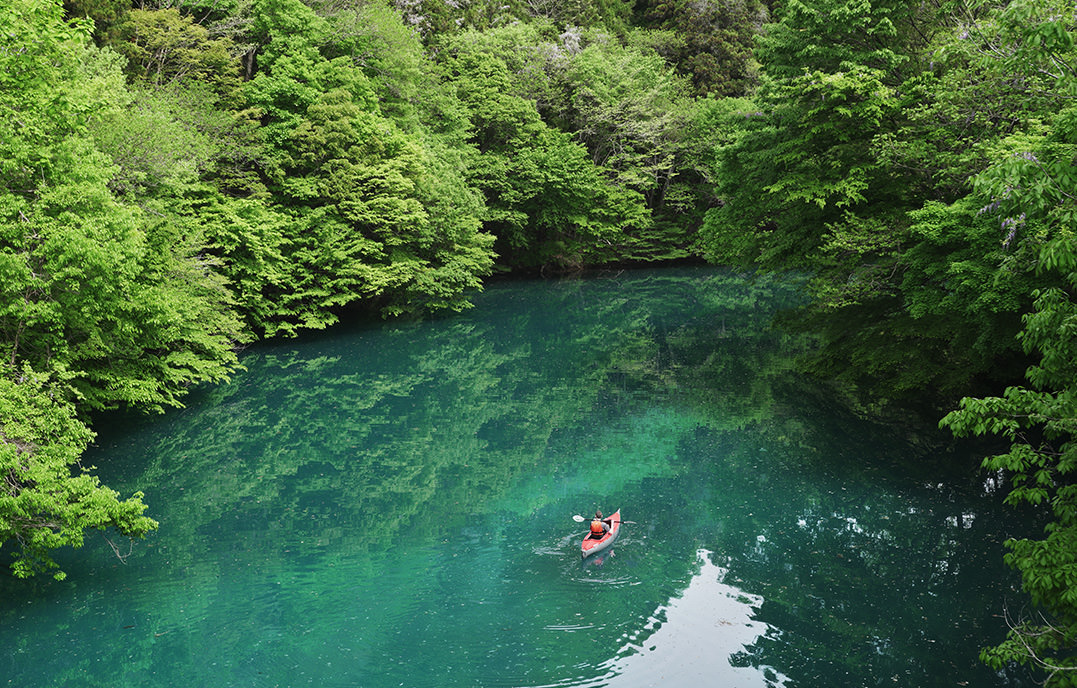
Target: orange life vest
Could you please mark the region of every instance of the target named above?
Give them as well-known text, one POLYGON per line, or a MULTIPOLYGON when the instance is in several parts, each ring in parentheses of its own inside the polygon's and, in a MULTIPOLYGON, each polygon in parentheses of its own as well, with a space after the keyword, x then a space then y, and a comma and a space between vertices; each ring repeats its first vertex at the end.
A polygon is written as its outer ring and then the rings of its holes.
POLYGON ((593 534, 602 534, 604 531, 604 527, 602 521, 598 519, 591 520, 590 529, 593 534))

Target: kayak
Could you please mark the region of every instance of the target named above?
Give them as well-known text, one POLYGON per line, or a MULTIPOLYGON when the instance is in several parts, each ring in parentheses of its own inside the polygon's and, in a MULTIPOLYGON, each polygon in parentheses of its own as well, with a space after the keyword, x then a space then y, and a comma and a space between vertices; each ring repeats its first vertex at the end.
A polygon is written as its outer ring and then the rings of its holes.
POLYGON ((622 524, 621 519, 620 511, 619 509, 603 520, 610 525, 610 529, 602 538, 598 539, 593 538, 589 534, 583 539, 581 549, 583 559, 604 550, 611 546, 617 537, 622 524))

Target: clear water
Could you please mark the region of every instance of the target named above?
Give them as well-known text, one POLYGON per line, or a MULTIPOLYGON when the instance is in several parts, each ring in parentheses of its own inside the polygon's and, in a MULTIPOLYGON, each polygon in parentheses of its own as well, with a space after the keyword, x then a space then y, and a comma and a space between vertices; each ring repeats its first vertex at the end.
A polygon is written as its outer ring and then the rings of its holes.
POLYGON ((129 551, 127 543, 90 534, 85 548, 61 554, 69 580, 22 582, 0 575, 0 685, 41 686, 645 687, 1025 686, 1033 683, 1016 671, 997 675, 977 662, 978 649, 1003 637, 1003 603, 1020 604, 1013 573, 1002 566, 1003 538, 1032 526, 1010 510, 962 450, 937 448, 935 437, 855 420, 818 388, 792 374, 789 358, 803 344, 768 327, 772 313, 799 298, 796 283, 756 281, 711 268, 625 272, 582 280, 510 282, 492 285, 466 314, 416 323, 375 323, 251 349, 233 383, 197 392, 184 409, 154 418, 107 417, 89 458, 109 485, 126 493, 141 488, 161 530, 129 551), (581 562, 578 545, 585 527, 571 518, 599 507, 631 521, 609 553, 581 562))

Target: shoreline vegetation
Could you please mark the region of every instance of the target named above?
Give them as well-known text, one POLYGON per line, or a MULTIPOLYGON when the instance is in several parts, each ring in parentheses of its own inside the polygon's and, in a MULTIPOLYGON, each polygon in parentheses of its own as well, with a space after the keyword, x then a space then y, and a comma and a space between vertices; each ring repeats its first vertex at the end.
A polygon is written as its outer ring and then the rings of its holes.
POLYGON ((329 327, 354 310, 387 317, 465 310, 469 294, 501 275, 557 275, 597 267, 703 262, 749 271, 810 274, 810 303, 780 321, 817 342, 800 364, 864 414, 925 407, 958 436, 998 436, 1009 447, 983 464, 1008 476, 1011 502, 1038 505, 1053 517, 1041 540, 1013 540, 1008 555, 1036 609, 982 658, 994 667, 1016 661, 1039 668, 1050 686, 1077 685, 1077 449, 1073 444, 1077 398, 1077 242, 1077 16, 1063 0, 964 0, 954 3, 746 0, 582 0, 571 2, 399 0, 11 0, 0 13, 0 511, 0 542, 17 576, 59 571, 49 552, 80 544, 87 528, 138 538, 157 527, 139 493, 123 498, 78 462, 92 435, 88 414, 119 408, 158 412, 181 405, 187 388, 229 380, 244 344, 329 327))

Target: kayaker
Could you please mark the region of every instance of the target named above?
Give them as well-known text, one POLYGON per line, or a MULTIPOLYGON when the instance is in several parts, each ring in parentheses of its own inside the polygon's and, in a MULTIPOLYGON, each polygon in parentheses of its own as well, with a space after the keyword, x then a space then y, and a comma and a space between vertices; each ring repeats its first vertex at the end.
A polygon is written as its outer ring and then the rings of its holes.
POLYGON ((594 539, 601 539, 610 529, 610 524, 604 519, 600 510, 596 510, 594 519, 590 522, 590 536, 594 539))

